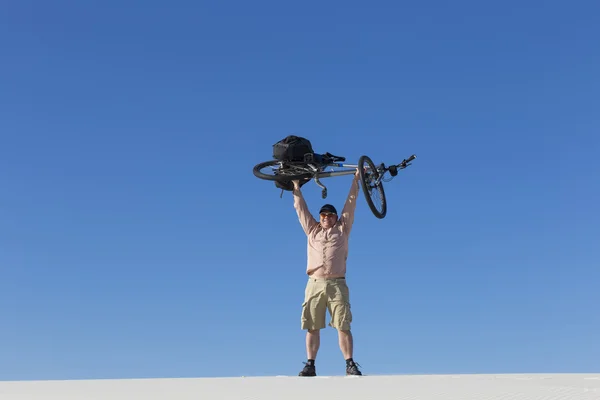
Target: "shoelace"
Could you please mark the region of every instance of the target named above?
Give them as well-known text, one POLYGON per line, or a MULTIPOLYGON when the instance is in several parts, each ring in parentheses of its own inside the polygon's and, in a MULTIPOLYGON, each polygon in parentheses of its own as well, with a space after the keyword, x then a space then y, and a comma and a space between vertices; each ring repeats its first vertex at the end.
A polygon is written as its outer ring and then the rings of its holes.
POLYGON ((354 371, 358 371, 358 368, 362 366, 356 362, 352 362, 352 364, 347 365, 347 368, 350 370, 354 371))

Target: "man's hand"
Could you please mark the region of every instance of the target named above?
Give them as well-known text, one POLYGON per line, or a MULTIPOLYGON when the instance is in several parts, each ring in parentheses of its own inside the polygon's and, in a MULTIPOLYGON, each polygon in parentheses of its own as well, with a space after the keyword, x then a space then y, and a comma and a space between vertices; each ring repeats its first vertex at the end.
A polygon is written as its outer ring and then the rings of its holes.
POLYGON ((355 174, 354 173, 354 177, 357 181, 360 177, 360 173, 359 168, 357 168, 355 174))

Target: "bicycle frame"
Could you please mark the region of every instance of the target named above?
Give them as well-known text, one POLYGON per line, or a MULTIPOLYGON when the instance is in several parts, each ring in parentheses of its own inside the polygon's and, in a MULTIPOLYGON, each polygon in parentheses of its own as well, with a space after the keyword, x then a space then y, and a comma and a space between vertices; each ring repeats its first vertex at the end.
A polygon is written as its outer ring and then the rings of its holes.
MULTIPOLYGON (((349 169, 333 171, 321 171, 309 162, 307 166, 314 174, 312 179, 322 190, 322 197, 324 200, 327 196, 327 188, 320 182, 320 178, 324 178, 342 176, 355 174, 358 168, 358 164, 335 163, 329 163, 321 166, 321 168, 333 167, 334 168, 351 168, 349 169)), ((383 177, 383 173, 380 173, 374 185, 378 185, 383 177)))
POLYGON ((345 170, 337 171, 326 171, 316 172, 319 170, 309 163, 308 166, 319 178, 340 176, 354 174, 356 169, 358 168, 358 165, 354 164, 334 163, 324 164, 325 168, 329 167, 340 168, 353 168, 345 170))
MULTIPOLYGON (((350 170, 335 171, 321 172, 317 172, 315 171, 319 171, 312 166, 313 165, 308 165, 315 173, 316 177, 320 178, 329 177, 341 176, 354 174, 358 168, 358 164, 331 163, 326 165, 323 167, 353 168, 350 170)), ((377 168, 379 175, 375 183, 377 186, 381 181, 386 170, 382 172, 380 168, 377 168)))

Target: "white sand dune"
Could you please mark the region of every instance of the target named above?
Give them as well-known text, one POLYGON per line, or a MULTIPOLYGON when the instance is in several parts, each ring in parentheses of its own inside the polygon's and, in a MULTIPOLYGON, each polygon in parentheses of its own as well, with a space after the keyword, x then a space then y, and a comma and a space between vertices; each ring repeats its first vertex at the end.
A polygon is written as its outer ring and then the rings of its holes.
POLYGON ((600 400, 600 374, 493 374, 471 375, 404 375, 349 377, 340 376, 306 377, 265 377, 146 379, 40 381, 10 381, 0 382, 0 400, 132 400, 136 399, 153 400, 163 399, 176 400, 192 399, 197 400, 338 400, 388 400, 546 400, 600 400))

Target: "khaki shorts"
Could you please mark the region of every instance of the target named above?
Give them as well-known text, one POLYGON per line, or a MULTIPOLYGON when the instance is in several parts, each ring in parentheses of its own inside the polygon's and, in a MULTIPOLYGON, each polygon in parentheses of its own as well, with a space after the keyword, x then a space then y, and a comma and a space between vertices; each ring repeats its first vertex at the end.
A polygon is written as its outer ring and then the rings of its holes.
POLYGON ((310 277, 306 285, 304 301, 302 305, 301 324, 301 329, 306 330, 317 330, 325 328, 326 316, 327 310, 331 317, 329 326, 339 330, 350 330, 350 325, 352 321, 352 316, 350 308, 349 291, 345 279, 330 279, 314 278, 310 277))

